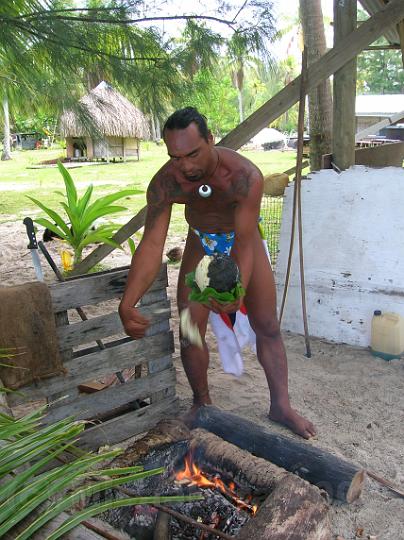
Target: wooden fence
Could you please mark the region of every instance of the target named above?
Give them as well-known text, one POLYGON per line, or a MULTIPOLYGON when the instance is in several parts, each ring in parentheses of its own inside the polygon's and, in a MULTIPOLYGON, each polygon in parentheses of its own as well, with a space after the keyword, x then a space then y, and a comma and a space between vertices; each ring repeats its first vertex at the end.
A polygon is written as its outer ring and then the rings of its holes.
POLYGON ((71 415, 78 419, 91 421, 80 441, 81 445, 92 448, 115 443, 147 430, 165 416, 173 413, 178 405, 175 393, 175 372, 172 364, 173 336, 169 326, 170 303, 167 297, 167 265, 163 265, 159 275, 150 289, 138 304, 141 313, 152 321, 144 339, 134 340, 124 335, 117 310, 118 298, 122 296, 128 273, 128 268, 87 275, 51 285, 50 289, 57 326, 60 351, 66 371, 66 375, 53 377, 22 388, 21 393, 9 394, 8 403, 13 406, 29 401, 46 399, 50 406, 44 422, 49 423, 71 415), (79 393, 78 386, 89 381, 95 381, 111 374, 127 369, 136 370, 136 376, 124 383, 118 383, 91 394, 79 393), (95 314, 86 321, 75 320, 74 314, 76 307, 83 307, 88 314, 95 314))

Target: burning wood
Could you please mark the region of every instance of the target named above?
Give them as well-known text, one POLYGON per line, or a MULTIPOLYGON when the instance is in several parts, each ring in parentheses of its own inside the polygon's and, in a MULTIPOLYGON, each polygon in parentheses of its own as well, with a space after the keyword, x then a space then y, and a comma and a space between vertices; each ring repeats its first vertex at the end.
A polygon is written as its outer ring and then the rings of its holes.
POLYGON ((248 511, 253 515, 257 512, 258 505, 251 505, 238 497, 235 491, 236 487, 235 483, 231 482, 227 486, 219 476, 213 476, 209 477, 208 473, 203 473, 192 458, 192 453, 189 453, 185 458, 185 469, 176 474, 176 481, 182 483, 186 482, 190 485, 195 485, 202 488, 208 488, 217 489, 239 508, 248 511))

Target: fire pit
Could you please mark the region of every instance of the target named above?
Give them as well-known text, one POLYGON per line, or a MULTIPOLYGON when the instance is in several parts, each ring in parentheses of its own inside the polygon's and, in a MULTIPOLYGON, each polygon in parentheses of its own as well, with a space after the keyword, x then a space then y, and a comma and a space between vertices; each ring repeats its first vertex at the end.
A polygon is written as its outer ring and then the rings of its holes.
POLYGON ((225 441, 201 428, 188 432, 181 423, 172 421, 167 423, 162 423, 145 438, 130 448, 116 462, 116 466, 131 465, 141 462, 146 470, 163 467, 164 472, 118 490, 104 493, 103 498, 131 496, 188 495, 201 494, 201 500, 162 506, 158 505, 126 507, 107 512, 103 518, 116 528, 123 530, 137 540, 212 540, 219 537, 244 539, 279 540, 288 538, 318 540, 330 539, 328 520, 328 506, 323 492, 294 475, 225 441))

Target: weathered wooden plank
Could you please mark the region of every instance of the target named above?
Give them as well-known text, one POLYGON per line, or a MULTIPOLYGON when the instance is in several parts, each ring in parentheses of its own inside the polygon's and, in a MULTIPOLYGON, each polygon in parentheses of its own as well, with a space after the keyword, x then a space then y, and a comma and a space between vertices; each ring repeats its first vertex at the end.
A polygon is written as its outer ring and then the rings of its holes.
MULTIPOLYGON (((163 360, 151 360, 148 364, 148 373, 151 374, 157 373, 170 368, 173 364, 171 356, 163 360)), ((160 391, 157 390, 150 395, 151 403, 155 403, 164 399, 171 395, 175 395, 175 386, 170 388, 166 388, 160 391)))
MULTIPOLYGON (((65 326, 62 326, 57 329, 57 333, 60 346, 62 349, 96 341, 96 340, 115 335, 124 332, 124 330, 118 312, 113 312, 65 326)), ((140 313, 150 320, 152 324, 165 319, 169 319, 171 314, 170 304, 169 299, 165 301, 139 308, 140 313)))
MULTIPOLYGON (((57 313, 55 313, 55 320, 56 328, 58 328, 69 324, 69 320, 67 311, 60 311, 57 313)), ((72 359, 73 355, 73 351, 71 347, 69 348, 63 349, 59 346, 59 353, 63 363, 68 362, 72 359)))
MULTIPOLYGON (((169 332, 170 328, 169 322, 168 318, 153 324, 148 328, 145 334, 146 338, 161 333, 165 333, 169 332)), ((91 354, 96 353, 101 349, 97 345, 81 347, 73 352, 73 358, 77 358, 91 354)), ((106 347, 113 347, 117 346, 132 340, 128 336, 122 337, 115 337, 114 335, 113 339, 106 340, 106 347)))
POLYGON ((138 304, 138 306, 145 306, 160 301, 167 299, 167 291, 166 287, 161 289, 149 291, 141 298, 138 304))
MULTIPOLYGON (((333 162, 340 170, 345 170, 355 164, 355 137, 356 125, 355 108, 357 64, 356 57, 335 72, 333 80, 333 144, 332 148, 333 162)), ((345 0, 345 3, 338 2, 334 2, 334 46, 344 43, 345 44, 347 37, 357 26, 357 0, 345 0)))
POLYGON ((152 358, 164 358, 173 352, 174 348, 172 332, 168 331, 138 340, 130 340, 115 346, 73 359, 66 366, 69 374, 39 381, 34 385, 28 386, 21 389, 21 394, 10 394, 8 401, 11 407, 28 401, 40 399, 63 392, 69 393, 69 388, 74 388, 83 382, 100 378, 110 373, 127 368, 131 368, 146 362, 152 358))
MULTIPOLYGON (((55 312, 58 312, 82 306, 96 304, 114 298, 120 297, 123 293, 127 278, 128 268, 107 272, 92 274, 75 279, 68 280, 50 285, 50 291, 55 312)), ((159 274, 149 290, 153 291, 167 287, 167 276, 166 265, 163 264, 159 274)))
MULTIPOLYGON (((396 24, 404 18, 404 2, 400 0, 391 0, 388 4, 362 24, 343 41, 331 49, 308 69, 308 77, 307 90, 309 91, 317 87, 320 82, 327 78, 356 56, 366 47, 377 39, 390 27, 396 24)), ((299 100, 300 75, 258 109, 243 122, 225 136, 218 144, 232 149, 237 150, 261 130, 286 111, 299 100)))
POLYGON ((161 391, 166 388, 175 386, 175 371, 172 367, 163 371, 140 378, 131 380, 122 385, 114 386, 89 395, 81 396, 73 402, 66 405, 62 400, 51 406, 48 413, 42 422, 45 424, 50 424, 72 415, 77 420, 101 420, 107 417, 111 418, 117 415, 122 408, 129 405, 137 400, 142 400, 150 397, 154 389, 157 391, 161 391))
POLYGON ((153 427, 164 418, 175 416, 178 410, 178 397, 170 397, 162 401, 126 414, 102 423, 85 431, 80 438, 77 445, 90 449, 96 449, 104 445, 111 445, 120 442, 133 436, 147 431, 153 427))

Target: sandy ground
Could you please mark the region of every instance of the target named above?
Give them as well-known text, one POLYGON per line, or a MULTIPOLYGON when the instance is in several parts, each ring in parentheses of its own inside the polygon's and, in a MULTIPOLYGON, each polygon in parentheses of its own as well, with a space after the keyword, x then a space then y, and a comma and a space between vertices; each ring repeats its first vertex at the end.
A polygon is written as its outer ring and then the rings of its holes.
MULTIPOLYGON (((295 407, 314 422, 318 431, 317 437, 308 443, 330 452, 392 481, 404 490, 404 360, 386 361, 372 357, 367 350, 312 339, 312 359, 305 358, 304 342, 301 336, 285 334, 284 338, 289 360, 290 396, 295 407)), ((334 538, 339 535, 346 540, 357 539, 404 540, 404 500, 368 478, 361 500, 349 505, 332 501, 330 513, 334 538)), ((216 405, 267 426, 277 432, 293 436, 287 430, 267 420, 269 397, 263 373, 253 353, 245 354, 245 373, 239 378, 223 374, 213 337, 209 333, 208 340, 211 352, 210 378, 211 394, 216 405)), ((0 225, 1 248, 0 253, 0 285, 10 285, 33 280, 35 276, 31 260, 26 248, 27 243, 23 224, 9 222, 0 225)), ((179 361, 177 359, 177 391, 182 411, 186 411, 191 403, 191 393, 179 361)), ((114 267, 129 263, 129 250, 110 255, 105 262, 114 267)), ((178 267, 169 265, 169 292, 175 313, 175 290, 178 267)), ((167 243, 167 248, 183 244, 183 238, 170 238, 167 243)), ((59 262, 58 249, 54 242, 49 250, 59 262)), ((54 281, 52 271, 45 268, 46 281, 54 281)), ((175 314, 172 320, 173 331, 177 334, 178 318, 175 314)))

